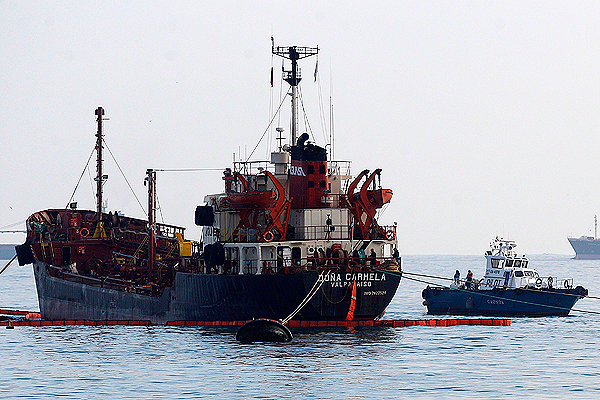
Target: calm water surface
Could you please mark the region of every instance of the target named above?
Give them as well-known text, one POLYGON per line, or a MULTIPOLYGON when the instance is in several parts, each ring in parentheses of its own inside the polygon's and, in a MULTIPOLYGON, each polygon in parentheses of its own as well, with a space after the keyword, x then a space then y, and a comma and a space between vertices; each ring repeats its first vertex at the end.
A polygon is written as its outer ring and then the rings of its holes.
MULTIPOLYGON (((60 397, 70 399, 194 399, 198 398, 311 399, 451 398, 490 399, 513 397, 568 399, 600 399, 600 299, 583 299, 574 308, 590 312, 573 311, 569 317, 515 318, 510 327, 472 326, 295 330, 292 344, 240 344, 235 341, 235 329, 212 327, 18 327, 10 331, 0 326, 0 399, 44 399, 60 397)), ((532 266, 545 276, 571 277, 590 290, 590 295, 600 297, 600 261, 573 260, 561 255, 530 256, 532 266)), ((0 308, 38 310, 35 287, 30 266, 18 267, 15 263, 0 276, 0 308)), ((484 274, 484 256, 403 256, 404 271, 451 277, 457 267, 465 275, 468 268, 477 276, 484 274)), ((403 279, 385 318, 427 318, 421 297, 424 283, 403 279)))

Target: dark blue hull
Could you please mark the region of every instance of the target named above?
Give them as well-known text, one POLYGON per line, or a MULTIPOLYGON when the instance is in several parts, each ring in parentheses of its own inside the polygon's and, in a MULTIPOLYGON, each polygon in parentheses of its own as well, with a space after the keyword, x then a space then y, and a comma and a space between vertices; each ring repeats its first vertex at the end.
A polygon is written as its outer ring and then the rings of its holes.
POLYGON ((477 290, 469 291, 460 289, 440 288, 434 288, 428 287, 423 290, 424 305, 428 306, 428 314, 437 315, 471 315, 494 316, 566 316, 577 301, 587 295, 587 290, 579 286, 571 289, 513 289, 477 290))
MULTIPOLYGON (((166 288, 161 296, 151 296, 89 285, 79 282, 56 278, 47 273, 46 264, 37 261, 33 263, 41 315, 44 319, 95 320, 148 320, 154 323, 182 320, 199 321, 246 321, 256 318, 283 319, 290 315, 307 296, 319 278, 318 272, 275 275, 229 275, 177 273, 173 286, 166 288)), ((294 318, 302 320, 343 320, 347 318, 352 299, 352 284, 356 281, 356 299, 353 320, 372 320, 383 314, 395 294, 401 278, 398 272, 392 275, 381 272, 352 273, 348 272, 333 272, 324 278, 319 290, 294 318)))

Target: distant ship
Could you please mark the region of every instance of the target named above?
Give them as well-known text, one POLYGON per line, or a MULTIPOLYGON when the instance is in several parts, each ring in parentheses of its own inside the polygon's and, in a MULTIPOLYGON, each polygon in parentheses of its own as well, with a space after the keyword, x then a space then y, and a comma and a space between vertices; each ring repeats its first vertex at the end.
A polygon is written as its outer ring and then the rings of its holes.
POLYGON ((595 223, 595 229, 593 237, 589 236, 582 236, 578 238, 569 237, 567 238, 574 250, 576 254, 574 258, 577 259, 586 259, 591 260, 600 259, 600 241, 597 237, 597 216, 594 217, 595 223))

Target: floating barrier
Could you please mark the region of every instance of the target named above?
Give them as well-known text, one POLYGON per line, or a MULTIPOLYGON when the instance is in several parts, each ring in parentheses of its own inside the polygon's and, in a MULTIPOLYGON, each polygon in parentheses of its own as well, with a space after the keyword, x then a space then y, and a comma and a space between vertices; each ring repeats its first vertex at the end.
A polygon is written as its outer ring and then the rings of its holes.
POLYGON ((4 309, 0 309, 0 315, 26 315, 32 312, 29 311, 15 310, 4 309))
MULTIPOLYGON (((511 320, 507 319, 459 318, 461 319, 447 318, 446 319, 390 320, 363 320, 317 321, 291 320, 285 325, 290 328, 353 327, 409 327, 413 326, 446 327, 465 325, 504 326, 511 326, 511 320)), ((118 325, 129 326, 154 326, 159 325, 146 320, 47 320, 39 319, 40 313, 16 310, 0 310, 0 315, 14 315, 25 316, 25 319, 10 319, 6 321, 0 321, 0 326, 65 326, 74 325, 97 326, 114 326, 118 325)), ((250 321, 180 321, 168 321, 164 326, 242 326, 250 321)))

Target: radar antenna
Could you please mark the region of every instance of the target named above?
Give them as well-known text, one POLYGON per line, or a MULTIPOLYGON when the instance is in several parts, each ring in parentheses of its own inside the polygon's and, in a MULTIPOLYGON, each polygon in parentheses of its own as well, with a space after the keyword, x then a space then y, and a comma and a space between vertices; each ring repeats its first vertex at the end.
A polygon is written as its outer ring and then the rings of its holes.
POLYGON ((297 65, 298 60, 318 54, 318 47, 278 46, 276 47, 272 41, 272 54, 291 60, 292 66, 291 71, 283 71, 283 79, 291 85, 292 89, 292 110, 291 133, 291 147, 296 145, 298 129, 297 114, 297 102, 298 98, 297 91, 297 87, 301 79, 300 69, 297 65))

